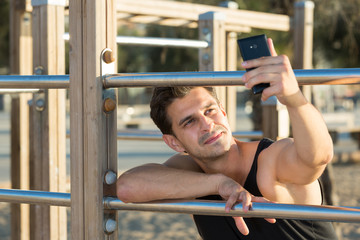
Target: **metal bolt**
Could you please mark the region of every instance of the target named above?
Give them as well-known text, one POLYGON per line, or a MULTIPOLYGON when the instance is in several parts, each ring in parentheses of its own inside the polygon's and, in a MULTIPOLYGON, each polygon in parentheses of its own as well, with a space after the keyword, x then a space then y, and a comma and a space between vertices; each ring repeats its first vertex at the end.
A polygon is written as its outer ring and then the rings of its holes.
POLYGON ((110 234, 114 232, 117 228, 117 222, 114 220, 109 218, 109 219, 106 220, 104 227, 104 231, 108 234, 110 234))
POLYGON ((110 170, 108 170, 105 174, 104 179, 105 183, 109 185, 111 185, 115 183, 117 179, 117 177, 116 173, 110 170))
POLYGON ((107 113, 114 111, 116 107, 116 101, 114 99, 110 98, 106 98, 104 101, 103 106, 104 111, 107 113))
POLYGON ((204 53, 206 54, 203 54, 202 59, 202 61, 204 65, 208 65, 210 62, 210 57, 208 53, 204 53))
POLYGON ((113 55, 113 52, 110 50, 108 50, 104 52, 103 55, 103 59, 105 63, 109 64, 115 61, 115 59, 113 55))
POLYGON ((36 75, 43 75, 44 74, 44 70, 42 66, 37 66, 36 68, 35 66, 34 73, 36 75))
POLYGON ((45 102, 44 99, 40 98, 41 99, 37 99, 35 105, 36 110, 39 111, 43 111, 45 106, 45 102))
POLYGON ((203 28, 202 31, 203 34, 206 35, 210 33, 210 32, 209 28, 203 28))

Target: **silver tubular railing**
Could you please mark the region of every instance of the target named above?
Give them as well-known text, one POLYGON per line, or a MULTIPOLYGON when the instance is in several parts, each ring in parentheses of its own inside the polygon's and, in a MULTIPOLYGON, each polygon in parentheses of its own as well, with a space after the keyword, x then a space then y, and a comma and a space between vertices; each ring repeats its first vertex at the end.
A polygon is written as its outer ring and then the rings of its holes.
POLYGON ((117 36, 116 39, 117 44, 124 45, 144 46, 159 47, 164 47, 185 48, 196 48, 194 49, 207 48, 209 45, 209 43, 205 41, 197 40, 182 39, 168 38, 145 37, 141 37, 121 36, 117 36))
MULTIPOLYGON (((160 131, 144 130, 140 130, 136 129, 138 130, 122 130, 118 131, 117 135, 117 139, 120 140, 141 140, 158 141, 162 141, 162 134, 160 131)), ((262 139, 263 135, 262 131, 237 131, 232 133, 232 135, 236 138, 262 139)))
POLYGON ((3 88, 1 89, 0 90, 0 94, 9 94, 26 93, 37 93, 42 92, 42 90, 34 88, 35 89, 25 89, 27 88, 19 89, 8 89, 3 88))
MULTIPOLYGON (((123 36, 117 36, 116 39, 116 43, 120 45, 142 46, 161 47, 187 48, 194 48, 196 49, 207 48, 210 44, 206 41, 186 39, 171 38, 149 37, 145 37, 123 36)), ((64 40, 68 41, 70 38, 69 33, 64 33, 63 38, 64 40)))
POLYGON ((43 191, 26 190, 10 189, 0 189, 0 201, 3 202, 18 203, 37 204, 41 204, 59 206, 63 206, 70 207, 71 205, 70 193, 49 192, 43 191))
POLYGON ((0 88, 17 89, 65 89, 69 88, 69 75, 0 75, 0 88))
MULTIPOLYGON (((234 86, 243 85, 243 81, 241 79, 245 71, 218 71, 214 72, 179 72, 157 73, 114 74, 105 77, 103 83, 105 88, 132 87, 179 86, 234 86)), ((356 84, 360 83, 360 68, 349 68, 347 69, 298 69, 294 70, 295 75, 300 85, 337 85, 356 84)))
MULTIPOLYGON (((245 212, 242 209, 242 204, 238 204, 229 212, 225 212, 225 201, 184 200, 162 201, 147 203, 125 203, 113 197, 106 197, 103 199, 104 209, 121 210, 161 212, 203 215, 233 216, 252 217, 287 219, 320 220, 346 222, 360 222, 360 208, 325 206, 303 205, 268 203, 261 203, 253 202, 251 211, 245 212)), ((0 201, 14 203, 39 204, 70 207, 71 197, 70 193, 65 193, 38 191, 6 189, 0 189, 0 201)))
POLYGON ((225 212, 225 201, 213 201, 197 200, 189 201, 185 200, 163 201, 148 203, 124 203, 116 198, 108 197, 104 199, 104 208, 108 209, 123 210, 162 212, 173 213, 179 213, 201 215, 233 216, 269 218, 288 219, 313 220, 320 220, 344 222, 360 222, 360 209, 358 208, 326 206, 304 205, 253 202, 251 210, 247 212, 243 212, 241 203, 235 205, 230 212, 225 212))
MULTIPOLYGON (((218 71, 216 72, 180 72, 158 73, 122 73, 105 76, 103 83, 105 88, 136 87, 174 86, 234 86, 243 85, 241 78, 245 71, 218 71)), ((300 85, 337 85, 360 84, 360 68, 347 68, 345 69, 295 69, 294 73, 300 85)), ((69 88, 69 75, 0 75, 0 88, 36 88, 40 89, 57 88, 69 88)))

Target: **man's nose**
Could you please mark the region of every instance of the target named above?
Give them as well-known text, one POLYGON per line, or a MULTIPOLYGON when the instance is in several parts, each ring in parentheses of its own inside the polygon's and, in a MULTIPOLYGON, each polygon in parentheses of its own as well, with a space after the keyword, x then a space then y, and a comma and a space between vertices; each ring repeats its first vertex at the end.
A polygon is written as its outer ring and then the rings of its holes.
POLYGON ((206 116, 202 116, 200 121, 201 123, 201 130, 204 131, 209 132, 212 130, 214 123, 213 125, 213 120, 210 118, 206 116))

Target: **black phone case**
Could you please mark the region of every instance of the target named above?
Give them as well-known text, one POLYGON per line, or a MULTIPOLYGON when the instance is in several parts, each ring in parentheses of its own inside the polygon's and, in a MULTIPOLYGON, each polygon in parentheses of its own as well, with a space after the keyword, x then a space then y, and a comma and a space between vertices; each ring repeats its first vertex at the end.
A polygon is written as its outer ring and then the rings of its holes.
MULTIPOLYGON (((261 34, 263 35, 259 35, 241 39, 238 39, 237 41, 242 57, 244 61, 258 58, 266 56, 271 56, 270 50, 269 50, 267 42, 267 38, 265 34, 261 34)), ((267 83, 262 83, 256 85, 252 87, 253 94, 260 94, 265 88, 271 86, 267 83)), ((246 69, 246 71, 249 71, 253 69, 253 68, 249 69, 246 69)))

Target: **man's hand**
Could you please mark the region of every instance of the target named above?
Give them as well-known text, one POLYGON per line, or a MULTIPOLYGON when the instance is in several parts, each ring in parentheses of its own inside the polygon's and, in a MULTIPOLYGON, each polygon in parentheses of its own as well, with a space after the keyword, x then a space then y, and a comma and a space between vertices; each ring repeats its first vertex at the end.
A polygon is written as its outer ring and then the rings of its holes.
MULTIPOLYGON (((227 200, 225 207, 225 212, 230 212, 230 211, 236 203, 241 202, 243 207, 244 212, 251 210, 252 202, 271 202, 263 197, 256 197, 251 194, 242 187, 242 186, 232 179, 224 176, 221 182, 219 183, 218 188, 219 195, 224 199, 227 200)), ((249 230, 243 218, 244 217, 233 217, 235 221, 236 225, 238 229, 243 235, 249 235, 249 230)), ((270 223, 274 223, 277 221, 274 219, 265 219, 270 223)))
POLYGON ((269 48, 272 55, 271 57, 264 57, 252 60, 249 60, 242 63, 243 67, 248 68, 256 68, 251 71, 246 72, 243 76, 242 80, 243 80, 247 88, 251 88, 255 85, 262 83, 268 83, 271 85, 264 90, 261 97, 264 102, 271 96, 276 96, 281 103, 287 106, 294 107, 305 104, 307 102, 301 93, 294 73, 289 60, 287 56, 283 55, 278 56, 275 50, 272 40, 269 37, 268 42, 269 48))

